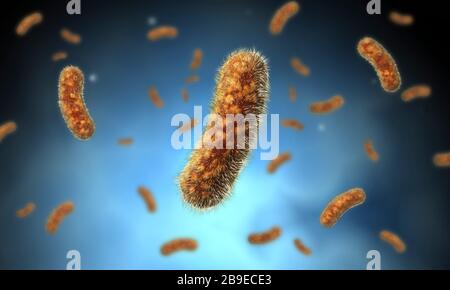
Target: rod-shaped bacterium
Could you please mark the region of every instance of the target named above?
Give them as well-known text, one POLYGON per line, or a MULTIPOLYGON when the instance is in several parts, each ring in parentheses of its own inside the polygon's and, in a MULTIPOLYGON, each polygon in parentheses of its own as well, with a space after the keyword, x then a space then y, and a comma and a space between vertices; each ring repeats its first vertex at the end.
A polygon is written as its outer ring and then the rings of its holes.
MULTIPOLYGON (((208 146, 202 146, 198 149, 194 150, 187 164, 179 176, 179 184, 183 198, 186 203, 197 209, 206 209, 215 207, 231 194, 232 188, 250 153, 250 146, 257 136, 250 126, 245 126, 245 146, 236 146, 237 135, 238 129, 233 122, 229 129, 234 135, 234 145, 231 149, 227 146, 220 148, 208 146)), ((212 102, 212 113, 222 120, 226 120, 227 114, 235 116, 239 114, 245 116, 252 114, 257 117, 264 113, 268 97, 269 83, 268 68, 265 58, 255 50, 242 49, 234 52, 228 57, 220 69, 216 81, 215 97, 212 102)), ((225 134, 214 134, 215 144, 226 144, 227 140, 225 136, 227 131, 227 125, 226 122, 220 131, 225 134)), ((205 133, 215 128, 211 121, 206 128, 202 138, 203 142, 211 143, 212 139, 208 141, 205 133)), ((259 128, 259 120, 256 124, 259 128)))
POLYGON ((59 79, 59 104, 62 115, 69 129, 75 137, 81 140, 87 140, 91 138, 95 131, 95 124, 91 117, 85 104, 83 95, 84 87, 84 76, 82 72, 78 67, 72 66, 67 66, 61 71, 59 79))

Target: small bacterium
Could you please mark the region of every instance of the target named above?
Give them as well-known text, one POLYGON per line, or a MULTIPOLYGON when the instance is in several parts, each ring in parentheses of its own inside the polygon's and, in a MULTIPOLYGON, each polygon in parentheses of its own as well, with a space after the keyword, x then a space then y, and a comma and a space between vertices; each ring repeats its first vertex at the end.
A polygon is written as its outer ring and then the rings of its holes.
POLYGON ((436 167, 440 167, 444 168, 446 167, 450 167, 450 151, 448 152, 444 152, 438 153, 433 156, 433 162, 436 167))
MULTIPOLYGON (((184 201, 195 209, 204 210, 215 207, 221 203, 230 195, 234 184, 243 168, 250 153, 249 145, 256 137, 245 127, 245 147, 241 149, 235 146, 231 149, 210 148, 204 147, 193 151, 188 162, 180 175, 178 180, 184 201)), ((268 67, 265 58, 255 50, 242 49, 234 52, 227 58, 217 74, 215 96, 212 102, 211 111, 217 116, 225 119, 227 114, 252 114, 257 116, 265 112, 268 95, 268 67)), ((214 129, 213 124, 206 126, 201 140, 205 143, 210 143, 207 132, 214 129)), ((216 134, 220 137, 213 136, 216 142, 226 143, 226 134, 216 134)), ((240 128, 233 124, 235 145, 240 128)), ((223 129, 226 133, 227 125, 223 129)))
POLYGON ((164 106, 164 102, 161 98, 156 87, 153 87, 153 86, 149 89, 149 93, 148 93, 151 100, 155 106, 155 107, 160 108, 161 108, 164 106))
POLYGON ((264 232, 250 234, 248 237, 248 242, 251 244, 256 245, 260 245, 269 243, 276 240, 277 239, 281 236, 282 232, 281 228, 277 226, 276 226, 264 232))
POLYGON ((331 113, 339 109, 344 105, 345 101, 343 97, 339 95, 335 95, 329 99, 324 101, 315 102, 310 105, 310 112, 314 114, 318 114, 322 115, 331 113))
POLYGON ((198 75, 191 75, 189 76, 185 79, 185 83, 188 84, 190 84, 195 83, 200 81, 200 79, 198 75))
POLYGON ((134 142, 133 138, 127 137, 126 138, 122 138, 118 139, 117 143, 119 144, 117 145, 124 146, 129 146, 133 144, 134 142))
POLYGON ((312 252, 307 246, 306 247, 300 239, 295 239, 294 242, 294 244, 298 251, 302 253, 307 256, 309 256, 313 253, 312 252))
POLYGON ((178 35, 178 30, 176 27, 172 26, 159 26, 150 30, 147 34, 147 38, 151 41, 157 41, 163 39, 172 39, 177 37, 178 35))
POLYGON ((184 133, 189 131, 193 129, 193 128, 199 124, 199 121, 196 119, 192 119, 189 123, 181 125, 178 129, 178 130, 180 133, 184 133))
POLYGON ((275 13, 272 18, 269 26, 269 30, 272 35, 276 35, 280 34, 283 30, 288 21, 298 13, 300 9, 300 5, 295 1, 289 1, 279 8, 275 13))
POLYGON ((291 65, 294 70, 298 73, 304 76, 309 76, 310 74, 310 68, 304 64, 302 62, 298 57, 295 57, 291 59, 291 65))
POLYGON ((196 70, 201 66, 203 58, 203 51, 200 49, 198 48, 194 50, 192 60, 190 67, 192 70, 196 70))
POLYGON ((382 230, 379 234, 380 239, 385 242, 389 244, 393 247, 396 252, 400 254, 405 252, 406 250, 406 245, 402 239, 396 234, 390 231, 384 230, 382 230))
POLYGON ((69 30, 70 29, 64 28, 59 32, 62 38, 62 39, 71 44, 77 45, 81 43, 82 39, 80 35, 69 30))
POLYGON ((395 92, 400 88, 401 84, 401 77, 394 59, 388 51, 378 42, 374 39, 369 37, 364 37, 358 42, 357 49, 358 53, 367 61, 372 65, 377 74, 382 87, 385 91, 391 93, 395 92))
POLYGON ((296 102, 297 96, 297 91, 295 87, 291 86, 289 88, 289 98, 291 102, 296 102))
POLYGON ((278 157, 274 159, 269 163, 267 167, 267 171, 271 174, 278 170, 279 167, 288 161, 291 160, 291 154, 287 152, 283 153, 280 153, 278 157))
POLYGON ((304 125, 300 122, 294 119, 284 119, 283 121, 282 119, 282 124, 284 127, 289 128, 296 129, 294 130, 300 131, 304 129, 304 125))
POLYGON ((33 213, 35 211, 36 207, 35 203, 31 202, 29 202, 22 208, 16 211, 16 216, 19 218, 23 219, 27 217, 33 213))
POLYGON ((49 216, 45 227, 47 232, 50 234, 55 234, 63 220, 70 214, 72 213, 74 209, 74 205, 72 202, 68 201, 61 204, 51 212, 50 216, 49 216))
POLYGON ((91 138, 95 131, 95 124, 91 117, 85 104, 83 95, 84 87, 84 76, 82 72, 78 67, 72 66, 67 66, 61 71, 59 79, 59 104, 61 113, 69 129, 75 137, 81 140, 87 140, 91 138))
POLYGON ((52 56, 52 61, 55 62, 61 61, 67 59, 68 55, 67 52, 63 51, 57 51, 59 52, 55 52, 52 56))
POLYGON ((428 98, 432 95, 432 90, 430 86, 426 85, 415 85, 411 87, 410 87, 403 91, 401 95, 401 99, 405 102, 410 102, 417 99, 423 99, 428 98))
POLYGON ((17 131, 17 125, 16 123, 12 121, 8 121, 8 122, 1 124, 0 125, 0 144, 8 135, 12 134, 17 131))
POLYGON ((379 155, 377 151, 375 149, 372 140, 366 140, 364 144, 364 148, 369 159, 373 161, 374 162, 378 162, 379 160, 379 155))
POLYGON ((197 241, 191 238, 178 238, 180 239, 175 239, 168 242, 167 242, 161 246, 161 254, 164 256, 168 256, 180 251, 192 251, 190 252, 197 250, 198 246, 198 245, 197 241))
POLYGON ((364 190, 360 188, 353 188, 335 197, 326 207, 323 211, 320 217, 320 223, 325 227, 329 228, 333 227, 342 216, 350 209, 361 204, 365 202, 366 196, 364 190))
POLYGON ((16 34, 21 37, 25 36, 33 27, 38 25, 39 24, 43 21, 43 17, 42 13, 38 12, 34 12, 24 17, 18 24, 16 28, 16 34))
POLYGON ((153 213, 156 212, 157 207, 156 205, 156 201, 153 194, 152 193, 149 189, 143 186, 141 186, 138 188, 138 192, 140 195, 144 200, 147 206, 149 212, 153 213))

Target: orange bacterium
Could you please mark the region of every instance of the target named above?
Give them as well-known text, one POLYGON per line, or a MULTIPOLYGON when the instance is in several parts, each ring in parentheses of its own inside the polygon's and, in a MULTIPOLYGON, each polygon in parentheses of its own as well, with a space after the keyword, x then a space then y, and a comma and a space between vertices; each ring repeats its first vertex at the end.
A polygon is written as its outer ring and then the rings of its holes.
POLYGON ((376 72, 380 81, 382 88, 387 92, 396 92, 400 88, 401 84, 401 77, 399 72, 397 68, 397 64, 389 52, 378 42, 374 39, 369 37, 364 37, 358 42, 357 49, 360 55, 372 65, 376 72))
POLYGON ((90 116, 83 97, 84 85, 84 76, 82 72, 78 67, 72 66, 67 66, 61 71, 59 79, 59 104, 62 115, 69 129, 75 137, 81 140, 87 140, 91 138, 95 131, 95 126, 94 122, 90 116))
MULTIPOLYGON (((234 149, 223 149, 229 145, 220 148, 204 146, 193 151, 187 164, 179 176, 179 184, 183 198, 186 203, 197 209, 206 209, 215 207, 230 195, 233 185, 243 168, 250 152, 249 144, 256 138, 255 134, 250 134, 249 126, 245 128, 245 147, 241 149, 236 146, 237 137, 240 127, 233 125, 234 133, 234 149)), ((242 49, 234 52, 226 59, 217 76, 215 94, 211 108, 214 115, 225 120, 227 114, 253 114, 257 116, 265 112, 268 95, 268 68, 265 58, 255 50, 242 49)), ((210 123, 205 129, 202 139, 203 143, 227 144, 226 133, 213 135, 209 141, 206 133, 216 128, 210 123)), ((226 124, 218 133, 227 132, 226 124)))
POLYGON ((250 244, 258 245, 265 244, 269 243, 277 239, 281 236, 282 232, 281 228, 277 226, 276 226, 264 232, 251 234, 248 236, 248 240, 250 244))
POLYGON ((365 201, 366 197, 364 190, 360 188, 353 188, 335 197, 326 207, 323 211, 320 217, 320 223, 325 227, 329 228, 333 227, 340 218, 350 209, 356 206, 361 204, 365 201))
POLYGON ((277 10, 273 16, 269 26, 269 30, 272 35, 276 35, 280 34, 288 21, 299 12, 300 8, 300 5, 295 1, 289 1, 277 10))

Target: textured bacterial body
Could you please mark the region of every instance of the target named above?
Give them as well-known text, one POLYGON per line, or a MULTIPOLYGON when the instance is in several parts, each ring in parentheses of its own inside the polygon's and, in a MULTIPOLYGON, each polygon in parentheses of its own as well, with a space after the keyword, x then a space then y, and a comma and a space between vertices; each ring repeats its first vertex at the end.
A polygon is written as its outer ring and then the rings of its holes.
MULTIPOLYGON (((233 123, 235 148, 233 149, 209 148, 204 146, 199 149, 194 150, 187 164, 179 176, 179 184, 184 201, 196 209, 206 209, 214 207, 221 203, 231 192, 232 188, 250 153, 248 145, 256 139, 256 132, 249 132, 248 127, 245 128, 245 149, 239 149, 236 145, 237 128, 233 123)), ((227 114, 253 114, 257 116, 264 113, 268 97, 268 69, 265 59, 257 52, 253 50, 238 50, 231 54, 220 69, 216 81, 215 96, 211 105, 213 113, 225 120, 227 114)), ((226 123, 221 137, 217 141, 226 144, 226 123)), ((206 129, 210 129, 210 124, 206 129)), ((203 136, 201 141, 205 141, 203 136)))
POLYGON ((59 80, 59 104, 62 115, 69 129, 75 137, 81 140, 87 140, 91 138, 95 131, 95 124, 90 116, 87 108, 84 102, 83 94, 84 86, 84 76, 82 72, 78 67, 68 66, 62 70, 59 80))
POLYGON ((320 217, 320 222, 323 226, 328 228, 333 227, 340 218, 350 209, 356 206, 361 204, 365 201, 366 197, 364 190, 360 188, 355 188, 347 191, 339 195, 332 200, 323 211, 320 217))

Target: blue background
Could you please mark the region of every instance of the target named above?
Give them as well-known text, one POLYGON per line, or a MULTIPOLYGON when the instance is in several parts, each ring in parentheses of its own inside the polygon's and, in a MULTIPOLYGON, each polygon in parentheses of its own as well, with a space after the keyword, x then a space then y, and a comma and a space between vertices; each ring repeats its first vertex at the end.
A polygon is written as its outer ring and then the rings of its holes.
POLYGON ((65 269, 67 250, 80 250, 83 269, 365 269, 369 249, 380 250, 382 269, 424 269, 449 268, 449 170, 434 168, 431 159, 435 152, 450 150, 449 129, 448 66, 440 56, 439 41, 430 35, 428 17, 440 22, 439 6, 417 1, 383 1, 383 15, 370 16, 365 12, 366 1, 300 1, 301 12, 288 23, 281 36, 269 35, 268 25, 273 13, 284 1, 91 1, 82 1, 82 16, 70 16, 65 13, 65 1, 19 1, 9 10, 10 18, 2 21, 2 31, 6 41, 1 53, 0 82, 0 122, 15 120, 20 128, 0 145, 0 269, 65 269), (183 204, 176 182, 177 176, 186 163, 190 150, 172 150, 170 119, 177 113, 193 114, 193 105, 202 105, 205 114, 213 94, 216 71, 226 56, 236 48, 255 48, 269 59, 271 92, 268 112, 284 118, 297 118, 306 126, 303 132, 280 128, 280 152, 290 151, 294 158, 271 176, 266 171, 268 162, 259 160, 260 150, 255 150, 236 184, 231 198, 214 210, 200 213, 183 204), (76 140, 67 129, 57 105, 57 81, 60 70, 67 64, 78 65, 87 75, 98 74, 97 83, 86 81, 85 98, 97 128, 94 137, 86 143, 76 140), (371 35, 382 43, 396 59, 403 78, 403 88, 418 83, 427 83, 434 89, 432 98, 405 104, 400 100, 400 93, 388 94, 382 90, 372 68, 356 52, 356 42, 365 35, 371 35), (330 199, 351 187, 363 187, 368 195, 365 204, 351 210, 330 230, 319 225, 319 214, 330 199), (54 207, 68 199, 75 203, 75 212, 65 220, 55 236, 48 235, 44 229, 47 216, 54 207), (157 17, 159 23, 179 27, 179 38, 151 43, 146 38, 149 16, 157 17), (159 250, 163 243, 176 237, 193 237, 199 241, 199 250, 162 257, 159 250), (347 102, 341 110, 326 116, 314 116, 307 110, 311 102, 326 99, 335 94, 342 94, 347 102), (38 8, 46 19, 21 40, 14 35, 15 24, 26 14, 38 8), (275 225, 281 226, 284 232, 279 240, 265 246, 252 246, 246 241, 249 233, 265 230, 275 225), (399 234, 408 245, 407 253, 400 255, 378 239, 378 234, 384 228, 399 234), (188 75, 193 50, 198 47, 204 51, 199 83, 187 86, 183 82, 188 75), (411 28, 394 27, 386 18, 391 9, 415 13, 417 23, 411 28), (136 189, 140 184, 149 187, 157 198, 158 212, 150 215, 136 189), (67 44, 58 37, 62 26, 82 34, 83 42, 78 46, 67 44), (299 56, 311 69, 311 77, 300 76, 290 68, 290 58, 299 56), (381 157, 379 164, 372 163, 365 154, 362 143, 368 138, 372 139, 381 157), (36 202, 37 210, 28 218, 20 221, 14 213, 28 201, 36 202), (164 109, 155 109, 146 92, 154 84, 165 102, 164 109), (299 237, 314 253, 309 257, 301 255, 292 244, 299 237), (60 63, 50 62, 51 53, 66 49, 70 58, 60 63), (116 142, 119 137, 132 137, 136 142, 130 147, 119 147, 116 142), (289 102, 288 89, 292 84, 300 93, 296 103, 289 102), (180 91, 188 87, 191 100, 184 104, 180 91))

